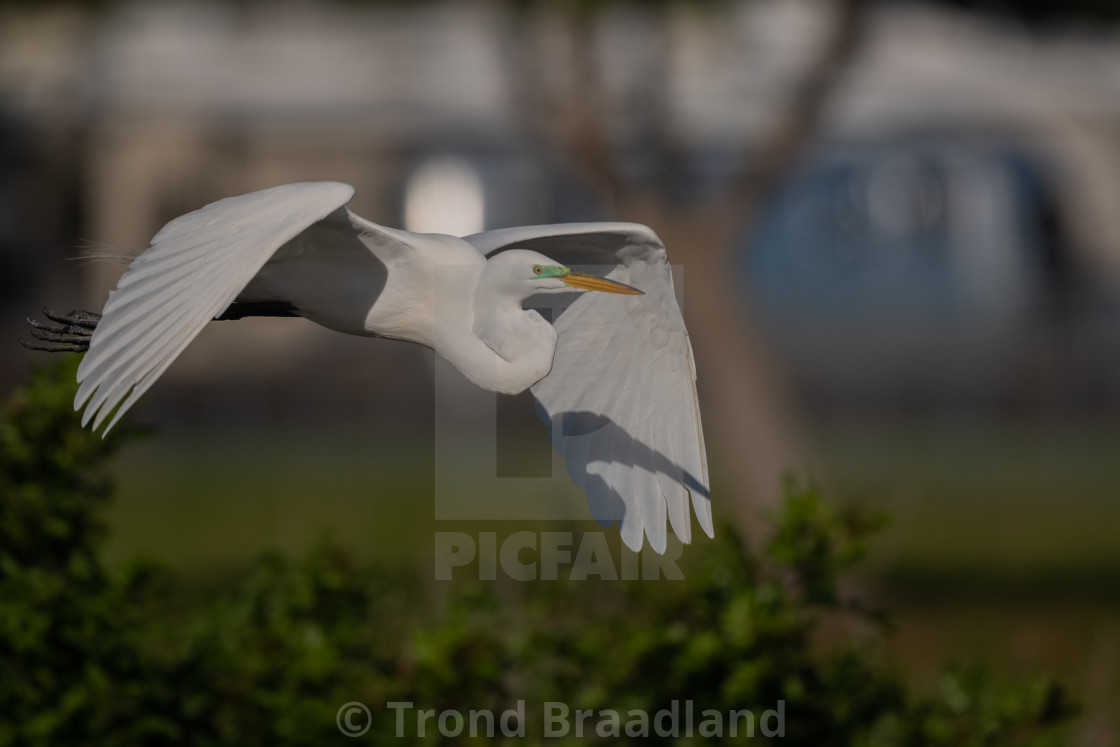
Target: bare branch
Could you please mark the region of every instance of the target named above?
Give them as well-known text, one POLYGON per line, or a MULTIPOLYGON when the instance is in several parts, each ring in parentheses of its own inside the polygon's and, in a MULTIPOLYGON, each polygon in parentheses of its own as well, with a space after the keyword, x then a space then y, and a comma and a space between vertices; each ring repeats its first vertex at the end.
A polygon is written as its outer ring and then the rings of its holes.
POLYGON ((777 121, 762 137, 752 144, 752 151, 758 155, 754 161, 731 186, 722 198, 722 210, 716 210, 735 222, 731 231, 738 231, 744 224, 753 225, 770 195, 797 165, 817 134, 838 85, 860 48, 865 34, 867 12, 865 0, 834 0, 834 18, 829 37, 822 46, 820 54, 794 88, 777 121))
POLYGON ((532 9, 524 8, 514 15, 512 76, 515 93, 514 108, 524 127, 532 136, 561 158, 609 210, 613 210, 624 193, 625 187, 608 131, 608 108, 598 53, 598 24, 596 14, 579 8, 569 8, 562 18, 568 25, 570 63, 566 67, 572 73, 555 85, 563 90, 551 90, 541 67, 540 48, 533 24, 532 9))

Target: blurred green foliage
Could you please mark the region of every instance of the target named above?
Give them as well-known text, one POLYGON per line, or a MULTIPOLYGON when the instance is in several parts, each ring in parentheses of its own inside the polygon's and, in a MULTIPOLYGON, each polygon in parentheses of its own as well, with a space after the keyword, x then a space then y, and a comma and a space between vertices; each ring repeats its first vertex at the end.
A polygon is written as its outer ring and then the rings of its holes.
MULTIPOLYGON (((881 520, 836 508, 813 487, 790 484, 768 548, 755 559, 725 529, 722 540, 690 549, 685 582, 585 582, 416 584, 414 580, 354 565, 343 550, 321 541, 301 560, 273 554, 260 560, 242 585, 185 605, 169 573, 141 563, 111 573, 100 559, 104 509, 112 493, 106 462, 130 434, 125 430, 104 440, 82 428, 72 409, 74 365, 49 368, 9 398, 0 417, 0 745, 301 745, 348 741, 335 725, 339 706, 354 700, 368 705, 372 724, 362 743, 399 743, 389 702, 413 702, 417 708, 503 711, 524 700, 527 736, 507 738, 509 743, 576 743, 579 738, 544 739, 542 704, 552 701, 583 709, 654 712, 690 698, 698 709, 769 709, 784 700, 785 742, 816 745, 1039 745, 1056 743, 1072 709, 1060 687, 1048 677, 1009 683, 980 668, 948 669, 932 693, 910 692, 882 653, 886 617, 841 593, 843 574, 862 558, 881 520)), ((431 720, 424 740, 416 735, 413 710, 406 720, 406 743, 470 741, 442 738, 431 720)))

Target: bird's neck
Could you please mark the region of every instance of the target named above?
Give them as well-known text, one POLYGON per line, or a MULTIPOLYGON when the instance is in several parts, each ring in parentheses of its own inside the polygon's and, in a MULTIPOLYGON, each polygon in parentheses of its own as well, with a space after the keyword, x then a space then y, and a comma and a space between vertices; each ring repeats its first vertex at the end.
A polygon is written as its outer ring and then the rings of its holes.
POLYGON ((504 298, 482 293, 477 296, 473 306, 472 334, 468 336, 472 344, 464 347, 452 361, 469 380, 484 388, 506 394, 520 393, 547 375, 551 369, 557 338, 554 328, 537 313, 521 308, 521 299, 504 298))

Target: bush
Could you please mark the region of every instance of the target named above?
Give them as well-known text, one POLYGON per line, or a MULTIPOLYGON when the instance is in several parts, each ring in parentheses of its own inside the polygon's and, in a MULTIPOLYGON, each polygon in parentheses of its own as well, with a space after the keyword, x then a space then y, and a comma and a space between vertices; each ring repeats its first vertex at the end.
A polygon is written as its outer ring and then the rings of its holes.
MULTIPOLYGON (((790 484, 770 543, 759 560, 750 560, 731 532, 689 551, 688 582, 550 582, 508 588, 490 583, 455 584, 434 611, 415 603, 414 584, 375 570, 355 568, 342 550, 320 542, 301 560, 274 555, 261 559, 245 584, 184 612, 173 596, 171 575, 140 563, 114 574, 100 560, 104 508, 112 492, 105 464, 130 434, 123 431, 105 440, 82 428, 72 408, 74 366, 48 368, 7 401, 0 423, 0 745, 102 744, 299 745, 344 741, 335 722, 340 705, 355 700, 370 706, 372 725, 364 741, 396 743, 394 702, 412 702, 417 708, 503 711, 525 701, 526 738, 507 738, 508 743, 586 741, 543 739, 543 704, 552 701, 597 712, 586 728, 593 742, 600 711, 639 709, 651 714, 691 699, 699 710, 783 709, 784 742, 817 745, 992 745, 1053 743, 1071 709, 1061 689, 1047 677, 1024 683, 1003 683, 981 668, 947 670, 936 693, 910 693, 882 655, 887 617, 842 595, 837 580, 862 557, 880 520, 837 509, 813 487, 790 484), (839 635, 854 623, 864 634, 839 635)), ((460 742, 439 736, 434 719, 421 739, 409 712, 408 742, 460 742)))

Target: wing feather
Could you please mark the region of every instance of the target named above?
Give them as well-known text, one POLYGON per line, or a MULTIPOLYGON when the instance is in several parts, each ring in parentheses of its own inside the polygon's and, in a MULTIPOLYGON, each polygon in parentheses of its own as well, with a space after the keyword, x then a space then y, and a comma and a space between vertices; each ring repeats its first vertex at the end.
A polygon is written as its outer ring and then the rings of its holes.
POLYGON ((222 200, 173 220, 155 235, 150 248, 137 257, 110 296, 77 375, 80 386, 75 399, 75 410, 87 403, 82 424, 93 420, 96 429, 114 409, 117 413, 106 428, 107 432, 207 324, 222 313, 282 245, 349 202, 355 190, 349 185, 332 182, 289 184, 222 200))
POLYGON ((708 474, 691 347, 674 291, 672 273, 663 244, 649 227, 626 223, 594 223, 510 228, 465 237, 485 255, 516 248, 535 250, 566 265, 589 270, 643 290, 643 297, 588 292, 552 310, 558 341, 551 373, 531 388, 542 419, 551 426, 552 441, 576 484, 587 491, 591 514, 603 525, 618 520, 623 541, 636 551, 647 537, 655 552, 665 551, 668 524, 683 542, 691 541, 690 499, 699 524, 708 536, 713 535, 708 474))

